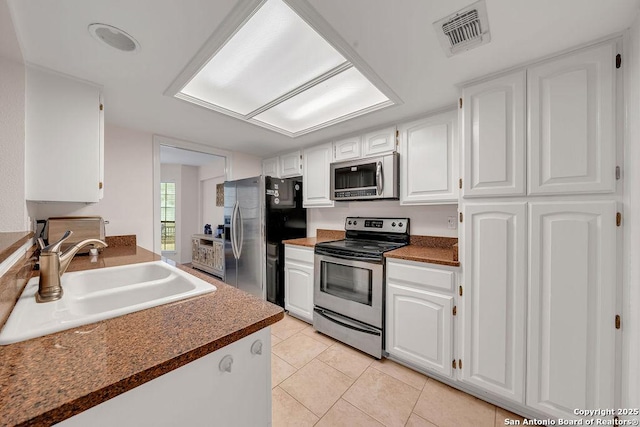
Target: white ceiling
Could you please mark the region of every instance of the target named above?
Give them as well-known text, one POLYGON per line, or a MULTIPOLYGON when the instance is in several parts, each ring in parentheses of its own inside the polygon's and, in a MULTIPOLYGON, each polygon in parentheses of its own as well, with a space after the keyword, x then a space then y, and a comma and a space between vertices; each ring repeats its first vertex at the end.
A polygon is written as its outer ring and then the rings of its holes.
POLYGON ((432 23, 474 1, 467 0, 308 0, 311 5, 388 85, 405 103, 317 131, 294 139, 167 96, 162 94, 240 0, 7 0, 10 6, 25 61, 104 85, 106 122, 218 147, 262 156, 333 139, 342 135, 399 121, 455 104, 458 94, 456 84, 621 31, 629 26, 638 9, 638 0, 486 0, 492 40, 489 44, 447 59, 438 43, 432 23), (125 30, 140 42, 142 49, 138 54, 123 53, 102 45, 88 34, 87 25, 94 22, 110 24, 125 30))

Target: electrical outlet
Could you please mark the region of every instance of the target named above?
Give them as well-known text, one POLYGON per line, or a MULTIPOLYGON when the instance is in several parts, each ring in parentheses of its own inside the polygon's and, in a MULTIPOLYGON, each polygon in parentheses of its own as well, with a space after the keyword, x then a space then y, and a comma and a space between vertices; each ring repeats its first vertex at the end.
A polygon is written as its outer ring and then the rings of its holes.
POLYGON ((448 229, 457 229, 457 218, 454 216, 449 216, 448 219, 448 229))

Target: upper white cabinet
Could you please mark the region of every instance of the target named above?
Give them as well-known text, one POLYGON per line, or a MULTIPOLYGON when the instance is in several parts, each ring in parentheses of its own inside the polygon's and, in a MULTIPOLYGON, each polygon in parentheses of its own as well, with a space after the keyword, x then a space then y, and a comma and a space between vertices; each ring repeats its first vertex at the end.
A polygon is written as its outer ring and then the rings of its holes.
POLYGON ((279 177, 280 168, 279 163, 279 157, 274 157, 272 158, 264 159, 262 162, 262 174, 266 176, 279 177))
POLYGON ((287 178, 302 175, 302 158, 301 151, 299 150, 293 152, 280 155, 281 156, 265 159, 262 162, 262 175, 280 178, 287 178))
POLYGON ((280 156, 279 160, 279 164, 280 168, 279 175, 280 178, 284 178, 302 175, 302 159, 301 151, 300 150, 289 153, 280 156))
POLYGON ((332 142, 305 149, 303 155, 303 169, 304 173, 303 186, 303 207, 330 207, 334 206, 334 202, 330 198, 330 164, 332 160, 333 147, 332 142))
POLYGON ((463 197, 508 196, 525 195, 525 70, 510 74, 470 86, 465 87, 462 92, 463 110, 462 118, 463 136, 463 197))
POLYGON ((100 87, 56 73, 33 67, 26 67, 26 88, 25 171, 26 199, 36 201, 93 202, 98 202, 103 196, 103 111, 100 87))
POLYGON ((590 409, 614 408, 615 360, 616 330, 614 326, 616 288, 616 203, 612 201, 586 202, 530 203, 529 322, 527 352, 527 405, 555 417, 572 418, 574 408, 590 409))
POLYGON ((399 126, 400 138, 400 205, 407 205, 435 203, 458 203, 458 187, 457 182, 458 172, 457 125, 457 111, 453 111, 405 124, 399 126))
POLYGON ((384 153, 396 151, 396 127, 394 126, 388 128, 382 129, 365 134, 362 138, 362 157, 377 155, 384 153))
POLYGON ((463 286, 462 334, 463 358, 462 380, 515 402, 524 403, 526 312, 525 308, 526 286, 526 202, 494 204, 489 203, 475 204, 465 204, 463 212, 463 261, 465 278, 463 286))
POLYGON ((431 268, 424 263, 392 259, 387 259, 386 304, 386 326, 385 349, 391 356, 419 367, 430 370, 449 377, 452 376, 453 316, 454 298, 452 294, 456 273, 447 269, 431 268))
POLYGON ((333 143, 334 151, 334 161, 340 161, 359 158, 361 155, 361 145, 362 137, 360 135, 340 140, 333 143))
POLYGON ((529 166, 528 170, 529 194, 537 194, 613 192, 615 188, 615 150, 616 144, 614 116, 615 70, 615 44, 607 43, 533 67, 528 69, 528 93, 529 129, 528 144, 529 166))

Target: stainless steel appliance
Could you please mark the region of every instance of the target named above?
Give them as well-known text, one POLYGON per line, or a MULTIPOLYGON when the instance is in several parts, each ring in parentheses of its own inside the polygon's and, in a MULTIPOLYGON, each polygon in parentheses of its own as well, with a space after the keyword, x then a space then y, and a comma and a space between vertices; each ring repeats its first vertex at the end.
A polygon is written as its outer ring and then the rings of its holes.
POLYGON ((345 221, 346 239, 337 241, 320 243, 315 246, 314 293, 314 302, 313 325, 316 330, 361 350, 378 358, 382 356, 385 282, 384 253, 409 244, 409 218, 374 218, 348 217, 345 221))
POLYGON ((302 177, 283 179, 261 176, 251 178, 225 182, 224 187, 225 206, 224 210, 225 266, 225 282, 276 304, 284 306, 284 251, 282 240, 302 237, 306 237, 306 211, 302 206, 302 177))
POLYGON ((359 200, 399 199, 399 157, 398 152, 382 156, 332 163, 330 169, 331 199, 336 201, 359 200))

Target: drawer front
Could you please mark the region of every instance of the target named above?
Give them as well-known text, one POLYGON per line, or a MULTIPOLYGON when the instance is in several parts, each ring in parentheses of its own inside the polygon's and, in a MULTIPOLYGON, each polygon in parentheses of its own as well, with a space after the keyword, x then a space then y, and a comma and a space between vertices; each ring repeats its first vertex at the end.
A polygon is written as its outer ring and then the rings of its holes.
POLYGON ((285 260, 294 260, 299 262, 308 263, 313 265, 314 261, 314 253, 312 248, 308 248, 304 247, 296 246, 285 245, 285 260))
POLYGON ((428 288, 444 291, 453 291, 455 286, 455 272, 446 270, 427 267, 425 263, 406 261, 402 262, 387 260, 387 279, 397 282, 403 282, 421 288, 430 289, 428 288))

